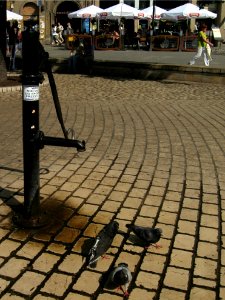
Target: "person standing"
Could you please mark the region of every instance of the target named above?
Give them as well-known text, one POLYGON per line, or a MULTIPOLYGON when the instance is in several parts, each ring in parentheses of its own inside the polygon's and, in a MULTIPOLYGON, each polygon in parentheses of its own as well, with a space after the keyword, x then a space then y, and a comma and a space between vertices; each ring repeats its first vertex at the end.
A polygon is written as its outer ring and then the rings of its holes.
POLYGON ((13 23, 9 30, 9 43, 10 59, 10 63, 9 70, 10 70, 14 71, 16 68, 15 64, 16 56, 16 49, 18 42, 19 44, 18 37, 18 31, 19 33, 18 23, 17 21, 13 21, 13 23))
POLYGON ((57 30, 58 36, 58 40, 61 45, 64 41, 63 37, 63 33, 64 27, 58 22, 57 30))
POLYGON ((202 55, 203 54, 205 66, 209 66, 209 62, 212 60, 211 55, 211 48, 209 47, 213 47, 213 45, 208 39, 206 34, 207 28, 207 27, 204 23, 200 28, 198 34, 198 46, 196 55, 190 60, 189 65, 194 65, 196 60, 200 58, 202 55))

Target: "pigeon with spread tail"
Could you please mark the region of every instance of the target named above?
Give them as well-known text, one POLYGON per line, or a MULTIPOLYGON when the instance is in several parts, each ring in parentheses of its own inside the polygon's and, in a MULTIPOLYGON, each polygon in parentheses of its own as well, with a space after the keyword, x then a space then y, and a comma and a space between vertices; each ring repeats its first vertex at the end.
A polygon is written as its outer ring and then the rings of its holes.
POLYGON ((88 265, 92 265, 97 262, 97 261, 100 257, 104 255, 111 245, 115 236, 118 232, 119 226, 118 222, 114 221, 104 226, 104 227, 99 233, 96 237, 93 244, 88 253, 87 257, 87 261, 88 265))

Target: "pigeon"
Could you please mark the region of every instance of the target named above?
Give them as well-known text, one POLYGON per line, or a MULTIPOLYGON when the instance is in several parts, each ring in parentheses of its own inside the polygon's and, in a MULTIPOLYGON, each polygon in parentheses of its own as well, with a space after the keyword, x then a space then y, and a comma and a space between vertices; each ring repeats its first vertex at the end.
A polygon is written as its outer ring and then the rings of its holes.
POLYGON ((124 294, 124 296, 129 296, 128 290, 128 286, 132 278, 132 276, 127 264, 125 263, 119 263, 118 266, 113 269, 109 275, 109 277, 108 281, 110 282, 116 287, 122 290, 124 294))
POLYGON ((160 246, 156 244, 160 239, 162 235, 162 229, 160 228, 153 228, 138 226, 136 225, 126 224, 126 227, 136 234, 135 235, 144 243, 145 248, 147 248, 151 245, 149 244, 155 244, 154 246, 157 248, 162 246, 160 246))
POLYGON ((114 238, 118 231, 119 227, 119 226, 118 222, 114 221, 106 225, 105 226, 99 233, 96 237, 93 244, 88 253, 87 257, 87 261, 88 265, 93 265, 100 257, 104 255, 104 253, 108 250, 112 243, 114 238))

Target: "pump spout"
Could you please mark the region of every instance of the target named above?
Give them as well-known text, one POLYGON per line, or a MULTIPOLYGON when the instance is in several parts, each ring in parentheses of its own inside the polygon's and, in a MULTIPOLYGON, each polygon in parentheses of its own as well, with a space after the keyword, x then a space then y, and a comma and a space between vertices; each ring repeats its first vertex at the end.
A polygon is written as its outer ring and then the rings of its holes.
POLYGON ((45 136, 42 131, 39 134, 39 147, 42 148, 46 145, 51 146, 71 147, 72 147, 76 148, 78 152, 82 152, 86 150, 86 144, 84 140, 81 141, 79 140, 68 139, 55 137, 45 136))

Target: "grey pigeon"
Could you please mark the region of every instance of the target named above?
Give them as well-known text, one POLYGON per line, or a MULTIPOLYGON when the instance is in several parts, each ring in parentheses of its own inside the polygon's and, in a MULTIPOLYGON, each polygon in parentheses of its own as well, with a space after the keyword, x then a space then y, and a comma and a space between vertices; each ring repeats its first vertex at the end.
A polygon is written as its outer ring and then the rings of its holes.
POLYGON ((87 256, 87 261, 88 265, 92 265, 108 250, 112 243, 114 238, 118 231, 119 227, 119 226, 118 222, 114 221, 106 225, 99 233, 96 237, 92 246, 87 256))
POLYGON ((151 243, 152 244, 155 244, 156 247, 160 247, 160 246, 156 244, 160 239, 162 235, 162 229, 160 228, 154 228, 138 226, 136 225, 126 224, 126 227, 136 234, 136 236, 144 243, 144 247, 149 247, 151 243))
POLYGON ((109 275, 109 281, 111 281, 114 285, 122 290, 124 294, 124 296, 128 296, 129 295, 127 290, 130 282, 132 278, 132 276, 127 264, 125 263, 121 263, 116 267, 115 267, 109 275))

